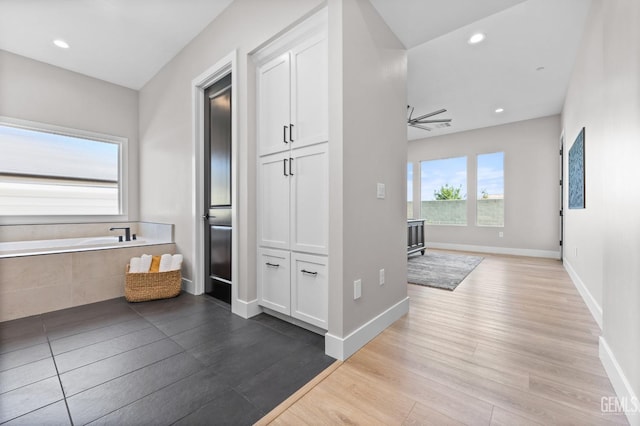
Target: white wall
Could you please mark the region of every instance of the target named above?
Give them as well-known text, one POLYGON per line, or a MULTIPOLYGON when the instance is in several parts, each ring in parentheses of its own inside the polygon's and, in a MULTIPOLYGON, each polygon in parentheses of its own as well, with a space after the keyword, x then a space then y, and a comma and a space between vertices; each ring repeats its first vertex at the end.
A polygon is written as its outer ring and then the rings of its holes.
POLYGON ((235 227, 239 240, 239 298, 246 301, 254 300, 257 295, 255 281, 256 246, 255 233, 255 131, 249 116, 252 112, 254 77, 248 62, 248 54, 314 10, 321 2, 317 0, 302 0, 298 1, 276 0, 266 2, 258 0, 236 0, 174 58, 149 82, 140 90, 140 142, 141 216, 142 220, 175 224, 175 239, 177 250, 185 256, 183 272, 185 278, 192 279, 194 265, 194 216, 203 213, 194 211, 194 166, 195 156, 192 145, 192 118, 191 84, 193 80, 234 50, 238 50, 238 87, 234 87, 238 94, 239 198, 239 222, 235 227))
POLYGON ((467 156, 467 226, 428 225, 425 230, 427 246, 462 248, 549 257, 559 257, 559 160, 560 116, 551 116, 503 125, 410 141, 408 151, 408 160, 414 164, 414 217, 419 217, 419 161, 467 156), (490 227, 476 226, 476 212, 475 205, 477 181, 476 155, 504 151, 505 207, 504 227, 490 227), (504 232, 503 237, 499 238, 499 232, 504 232))
POLYGON ((330 229, 330 294, 332 318, 341 314, 341 320, 330 323, 330 333, 344 338, 373 318, 406 299, 406 209, 404 199, 406 191, 405 173, 406 161, 406 50, 367 0, 330 2, 330 100, 332 106, 330 119, 331 191, 330 208, 332 219, 330 229), (356 301, 353 297, 355 279, 362 279, 362 297, 356 301), (386 199, 376 199, 376 183, 384 183, 386 187, 386 199), (379 271, 385 269, 386 281, 383 286, 379 286, 379 271), (337 259, 334 253, 343 255, 337 259))
MULTIPOLYGON (((640 172, 637 161, 640 157, 640 60, 640 3, 633 0, 608 1, 594 0, 571 80, 563 112, 563 124, 567 138, 567 149, 582 126, 586 127, 585 147, 586 159, 586 208, 582 210, 568 210, 566 244, 577 248, 577 254, 568 249, 564 261, 573 268, 577 285, 583 284, 601 306, 603 330, 601 341, 601 358, 619 397, 631 398, 640 394, 640 274, 640 193, 637 189, 640 172)), ((628 416, 632 424, 640 424, 640 413, 628 416)))
POLYGON ((0 115, 26 120, 124 137, 128 138, 129 158, 128 183, 128 216, 121 220, 137 221, 139 217, 139 188, 137 167, 138 159, 138 92, 130 89, 7 52, 0 50, 0 115))

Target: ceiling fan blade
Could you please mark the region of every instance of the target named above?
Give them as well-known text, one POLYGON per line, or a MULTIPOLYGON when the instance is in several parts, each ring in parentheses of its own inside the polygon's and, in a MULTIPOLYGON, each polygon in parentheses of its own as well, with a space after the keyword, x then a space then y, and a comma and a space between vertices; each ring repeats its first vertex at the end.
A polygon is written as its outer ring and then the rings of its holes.
POLYGON ((418 128, 424 130, 429 131, 433 130, 432 129, 413 123, 409 123, 410 126, 418 128))
POLYGON ((446 109, 442 109, 414 118, 413 121, 419 121, 426 118, 436 115, 440 114, 447 111, 446 109))
POLYGON ((426 120, 415 121, 413 122, 421 124, 436 123, 448 123, 452 121, 452 119, 436 119, 434 120, 426 120))

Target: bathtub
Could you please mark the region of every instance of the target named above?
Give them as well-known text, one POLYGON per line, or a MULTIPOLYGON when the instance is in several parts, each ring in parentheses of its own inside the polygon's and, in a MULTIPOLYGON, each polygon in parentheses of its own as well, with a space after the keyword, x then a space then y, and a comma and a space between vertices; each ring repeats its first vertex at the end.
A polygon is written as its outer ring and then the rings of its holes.
POLYGON ((0 242, 0 258, 4 258, 39 255, 59 253, 65 253, 82 251, 114 249, 119 248, 144 246, 169 243, 171 241, 156 241, 143 238, 139 238, 135 240, 119 242, 117 236, 102 236, 100 237, 72 238, 28 241, 0 242))
POLYGON ((54 239, 31 241, 0 242, 0 322, 120 297, 124 295, 125 268, 132 257, 138 257, 143 254, 158 255, 176 253, 176 246, 171 240, 149 233, 149 237, 142 237, 136 240, 127 242, 118 242, 117 236, 54 239))

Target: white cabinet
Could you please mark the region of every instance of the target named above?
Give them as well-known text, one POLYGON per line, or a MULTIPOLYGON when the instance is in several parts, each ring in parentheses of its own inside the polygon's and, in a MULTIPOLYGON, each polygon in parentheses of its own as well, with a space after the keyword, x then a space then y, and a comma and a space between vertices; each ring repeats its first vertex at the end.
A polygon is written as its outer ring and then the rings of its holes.
POLYGON ((328 261, 326 256, 309 255, 290 251, 261 248, 258 252, 259 263, 258 268, 258 297, 261 305, 272 310, 295 318, 323 329, 327 329, 328 305, 328 261))
POLYGON ((261 305, 283 314, 290 315, 290 256, 290 252, 286 251, 265 249, 260 249, 258 255, 258 296, 261 305))
POLYGON ((290 221, 290 199, 289 152, 266 156, 259 158, 258 173, 258 213, 257 217, 258 225, 258 242, 260 246, 283 249, 289 249, 290 221))
POLYGON ((329 220, 328 197, 329 170, 328 113, 328 63, 326 18, 326 9, 300 26, 255 54, 257 85, 256 95, 257 115, 256 135, 258 155, 257 187, 258 299, 261 306, 327 330, 328 300, 328 226, 329 220))
POLYGON ((328 140, 328 71, 326 34, 322 32, 296 45, 288 51, 258 67, 258 132, 257 136, 260 155, 267 155, 328 140))
POLYGON ((326 257, 307 255, 293 252, 291 255, 291 316, 323 329, 327 329, 328 305, 328 265, 326 257))
POLYGON ((260 246, 281 249, 287 249, 316 254, 328 254, 328 143, 323 143, 280 153, 261 157, 259 162, 258 185, 258 242, 260 246))

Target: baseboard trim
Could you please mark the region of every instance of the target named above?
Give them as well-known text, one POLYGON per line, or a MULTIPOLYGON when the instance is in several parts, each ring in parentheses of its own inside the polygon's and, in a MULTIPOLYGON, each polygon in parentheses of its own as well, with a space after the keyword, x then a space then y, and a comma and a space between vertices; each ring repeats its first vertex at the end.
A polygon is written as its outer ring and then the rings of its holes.
POLYGON ((262 313, 262 308, 259 306, 257 298, 249 302, 237 299, 232 304, 232 313, 240 316, 243 318, 247 319, 262 313))
POLYGON ((500 254, 532 257, 558 259, 560 258, 560 252, 551 250, 521 249, 517 248, 501 247, 483 246, 459 244, 439 243, 429 242, 431 243, 427 243, 427 248, 463 251, 467 251, 483 253, 500 254))
POLYGON ((181 286, 182 290, 190 294, 196 295, 195 294, 195 285, 193 281, 189 279, 187 279, 183 277, 181 282, 181 286))
POLYGON ((603 313, 602 308, 595 299, 570 263, 565 259, 563 259, 563 265, 579 293, 587 306, 592 316, 602 331, 603 325, 603 313))
POLYGON ((327 333, 325 336, 325 350, 326 354, 341 361, 344 361, 380 333, 409 311, 409 298, 407 297, 392 306, 343 338, 327 333))
POLYGON ((599 341, 599 357, 616 393, 618 400, 625 409, 625 414, 631 426, 640 426, 640 401, 631 386, 604 337, 600 336, 599 341))

